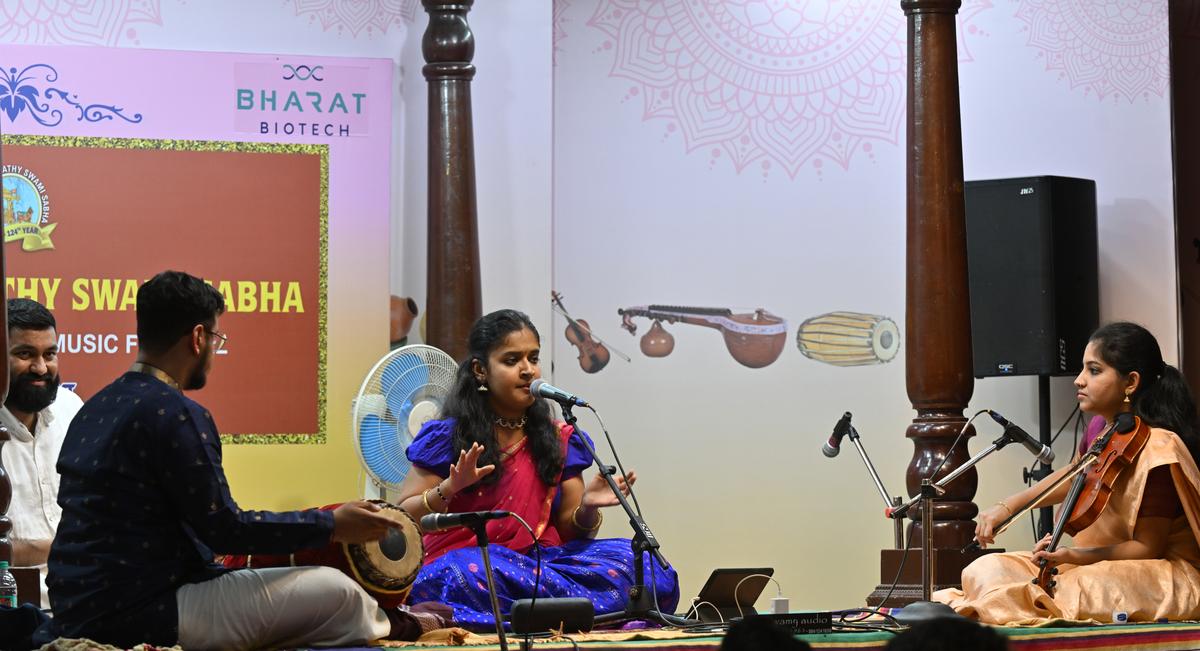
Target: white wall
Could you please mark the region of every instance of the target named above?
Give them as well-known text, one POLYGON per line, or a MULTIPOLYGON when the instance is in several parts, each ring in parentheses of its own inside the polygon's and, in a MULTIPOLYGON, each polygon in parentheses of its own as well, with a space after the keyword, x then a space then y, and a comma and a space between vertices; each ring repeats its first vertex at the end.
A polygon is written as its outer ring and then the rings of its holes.
MULTIPOLYGON (((839 309, 889 316, 904 329, 905 272, 904 19, 894 2, 719 3, 587 1, 559 2, 562 29, 555 71, 555 283, 577 318, 587 318, 599 335, 634 356, 591 376, 582 372, 556 331, 556 379, 599 405, 626 461, 640 471, 643 507, 669 558, 679 567, 687 600, 714 567, 771 565, 795 607, 855 607, 880 582, 878 552, 893 541, 878 494, 852 449, 829 461, 817 451, 840 414, 848 409, 889 490, 900 493, 913 448, 902 434, 914 415, 905 396, 904 351, 891 363, 842 369, 802 357, 793 338, 803 320, 839 309), (637 349, 648 320, 633 338, 619 328, 618 308, 644 303, 766 309, 789 320, 789 340, 778 361, 763 369, 747 369, 731 360, 717 332, 688 325, 665 325, 677 340, 669 358, 649 359, 637 349)), ((1111 3, 967 2, 960 16, 960 71, 965 173, 968 179, 1056 174, 1096 179, 1099 205, 1101 317, 1139 320, 1157 334, 1172 361, 1177 357, 1169 108, 1166 95, 1165 2, 1127 3, 1126 13, 1104 11, 1111 3)), ((1032 377, 979 380, 968 413, 991 406, 1036 432, 1038 390, 1032 377)), ((985 506, 1018 490, 1028 456, 1011 447, 982 466, 976 502, 985 506)), ((1069 378, 1052 381, 1055 429, 1074 406, 1069 378)), ((1028 526, 1016 526, 1001 542, 1013 549, 1032 545, 1028 526)), ((980 421, 976 452, 999 433, 995 424, 980 421)), ((1056 447, 1060 458, 1070 457, 1070 429, 1056 447)), ((610 518, 603 534, 623 534, 620 518, 610 518)))

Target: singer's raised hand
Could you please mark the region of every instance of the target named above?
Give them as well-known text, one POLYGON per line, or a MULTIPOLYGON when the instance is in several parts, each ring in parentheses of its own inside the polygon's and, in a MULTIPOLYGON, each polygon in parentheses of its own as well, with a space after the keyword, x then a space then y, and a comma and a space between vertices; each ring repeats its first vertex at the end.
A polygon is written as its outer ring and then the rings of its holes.
MULTIPOLYGON (((587 483, 582 499, 582 505, 586 507, 604 507, 616 505, 619 501, 602 475, 598 473, 587 483)), ((622 475, 614 475, 614 479, 623 495, 629 496, 630 487, 637 479, 636 472, 631 469, 627 472, 628 481, 622 475)))
POLYGON ((483 466, 477 465, 479 459, 484 451, 484 447, 480 443, 476 442, 467 450, 460 451, 458 461, 450 466, 448 481, 449 493, 455 494, 475 484, 495 470, 494 463, 483 466))

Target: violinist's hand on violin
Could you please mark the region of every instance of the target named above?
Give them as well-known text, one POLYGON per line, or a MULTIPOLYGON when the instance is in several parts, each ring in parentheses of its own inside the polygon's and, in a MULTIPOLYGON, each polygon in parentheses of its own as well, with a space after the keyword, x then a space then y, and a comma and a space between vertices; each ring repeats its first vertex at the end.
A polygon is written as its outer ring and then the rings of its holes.
POLYGON ((1079 564, 1074 558, 1073 549, 1066 547, 1061 547, 1052 552, 1046 551, 1050 544, 1051 540, 1050 534, 1047 534, 1034 545, 1032 560, 1035 564, 1039 564, 1043 559, 1047 561, 1050 566, 1058 566, 1066 563, 1079 564))
MULTIPOLYGON (((615 505, 619 502, 602 475, 598 473, 586 484, 582 500, 583 507, 605 507, 615 505)), ((636 472, 631 469, 627 472, 628 480, 618 474, 614 474, 614 479, 623 495, 629 496, 629 488, 637 479, 636 472)))
POLYGON ((977 519, 977 524, 975 532, 975 538, 981 548, 985 548, 994 542, 997 528, 1009 514, 1008 510, 997 504, 981 512, 977 519))
POLYGON ((450 494, 454 494, 473 485, 494 471, 496 466, 492 464, 481 466, 476 465, 484 449, 482 445, 477 442, 472 444, 470 449, 461 451, 457 461, 450 466, 448 488, 450 494))

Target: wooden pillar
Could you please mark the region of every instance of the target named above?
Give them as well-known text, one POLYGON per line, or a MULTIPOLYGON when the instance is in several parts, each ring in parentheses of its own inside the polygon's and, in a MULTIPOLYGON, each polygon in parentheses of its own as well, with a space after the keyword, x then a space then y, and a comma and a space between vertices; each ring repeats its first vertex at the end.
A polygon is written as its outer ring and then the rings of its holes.
POLYGON ((1192 72, 1200 68, 1200 6, 1193 0, 1167 0, 1170 68, 1170 90, 1175 188, 1175 227, 1180 314, 1180 367, 1194 394, 1200 395, 1200 187, 1188 181, 1200 174, 1200 92, 1200 79, 1192 72))
POLYGON ((461 361, 467 354, 466 342, 470 327, 482 313, 470 82, 476 73, 473 65, 474 39, 466 16, 475 0, 422 0, 430 19, 421 44, 426 63, 423 73, 428 83, 428 207, 427 313, 426 341, 461 361))
MULTIPOLYGON (((907 187, 906 386, 916 416, 904 434, 914 442, 914 454, 905 478, 909 496, 918 494, 921 481, 949 456, 938 477, 948 474, 969 458, 966 442, 974 432, 969 429, 957 447, 949 448, 965 422, 963 413, 973 393, 972 363, 963 188, 963 172, 956 43, 956 16, 961 0, 901 0, 908 24, 907 141, 907 187)), ((933 533, 934 589, 959 585, 962 567, 978 555, 960 554, 960 549, 972 540, 977 507, 973 502, 978 477, 973 469, 954 481, 935 503, 933 533)), ((911 543, 899 584, 885 605, 899 606, 921 598, 921 532, 918 509, 911 510, 908 536, 911 543)), ((904 554, 897 550, 883 550, 881 562, 881 584, 867 601, 879 605, 895 578, 904 554)))

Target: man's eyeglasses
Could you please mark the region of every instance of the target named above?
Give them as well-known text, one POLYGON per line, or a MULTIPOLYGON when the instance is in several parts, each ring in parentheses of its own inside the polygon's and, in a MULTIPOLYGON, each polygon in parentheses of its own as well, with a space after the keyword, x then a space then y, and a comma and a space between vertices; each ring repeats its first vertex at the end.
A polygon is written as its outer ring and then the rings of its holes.
POLYGON ((214 330, 210 330, 209 332, 212 339, 210 340, 215 351, 219 351, 223 349, 228 340, 228 336, 224 333, 214 330))

